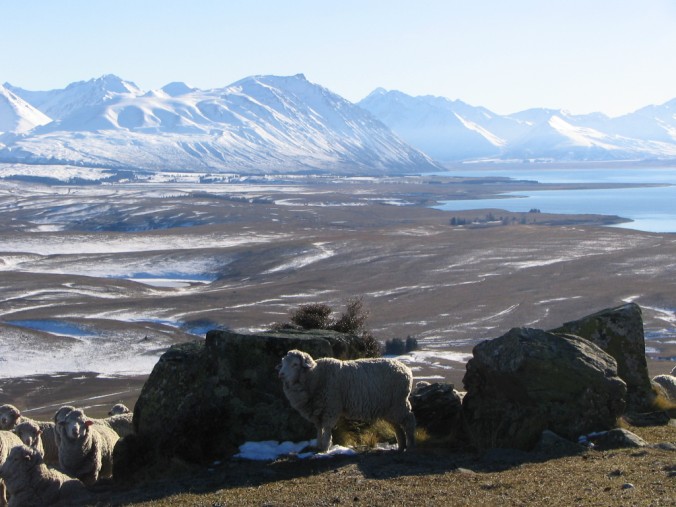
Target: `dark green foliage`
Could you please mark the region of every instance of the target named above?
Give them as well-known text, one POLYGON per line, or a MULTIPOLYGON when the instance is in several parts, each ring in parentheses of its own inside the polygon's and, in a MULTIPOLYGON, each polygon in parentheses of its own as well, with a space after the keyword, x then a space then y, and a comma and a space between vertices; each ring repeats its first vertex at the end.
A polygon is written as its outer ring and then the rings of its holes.
MULTIPOLYGON (((331 307, 324 303, 313 303, 302 305, 291 314, 291 326, 297 326, 303 329, 325 329, 359 336, 364 344, 365 353, 367 357, 377 357, 382 354, 381 345, 375 337, 367 330, 365 325, 369 315, 361 297, 354 297, 347 300, 345 311, 336 319, 331 318, 333 311, 331 307)), ((274 328, 281 329, 289 326, 288 324, 278 324, 274 328)))

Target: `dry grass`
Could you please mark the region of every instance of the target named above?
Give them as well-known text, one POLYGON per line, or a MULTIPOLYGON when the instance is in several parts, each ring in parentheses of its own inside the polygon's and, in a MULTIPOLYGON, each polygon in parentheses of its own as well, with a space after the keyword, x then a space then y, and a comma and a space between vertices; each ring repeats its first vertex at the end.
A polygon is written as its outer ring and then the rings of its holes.
MULTIPOLYGON (((354 457, 340 457, 324 460, 280 460, 274 463, 228 462, 211 470, 193 468, 135 488, 111 492, 96 505, 179 506, 276 506, 353 505, 384 506, 407 505, 526 505, 567 506, 574 505, 651 506, 676 505, 676 452, 656 447, 607 451, 589 451, 580 455, 546 459, 518 451, 492 451, 482 454, 452 451, 435 446, 429 440, 413 452, 400 453, 394 452, 365 451, 354 457)), ((676 443, 676 427, 671 426, 633 427, 628 428, 650 443, 669 442, 676 443)))

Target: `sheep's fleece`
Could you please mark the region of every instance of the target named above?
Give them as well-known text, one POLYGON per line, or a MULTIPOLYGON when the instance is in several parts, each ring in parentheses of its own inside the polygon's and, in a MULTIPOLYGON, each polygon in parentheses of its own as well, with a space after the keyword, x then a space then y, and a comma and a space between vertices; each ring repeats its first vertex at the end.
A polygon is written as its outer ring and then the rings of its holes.
MULTIPOLYGON (((18 436, 11 432, 3 430, 0 430, 0 470, 1 470, 12 448, 16 446, 22 445, 22 443, 18 436)), ((0 507, 3 507, 7 505, 6 490, 4 481, 2 479, 2 475, 0 475, 0 507)))
POLYGON ((10 497, 9 507, 40 507, 62 505, 70 505, 73 501, 83 499, 87 494, 85 487, 81 482, 55 470, 51 470, 43 463, 41 454, 35 449, 21 444, 12 448, 5 463, 0 469, 0 476, 5 480, 10 497))
POLYGON ((412 371, 400 361, 382 358, 345 361, 329 358, 314 359, 307 353, 297 350, 290 350, 282 360, 278 370, 285 394, 292 406, 306 419, 313 423, 317 429, 317 446, 323 453, 331 446, 331 432, 341 416, 351 419, 366 421, 383 419, 394 426, 400 451, 415 446, 415 419, 408 399, 412 388, 412 371))

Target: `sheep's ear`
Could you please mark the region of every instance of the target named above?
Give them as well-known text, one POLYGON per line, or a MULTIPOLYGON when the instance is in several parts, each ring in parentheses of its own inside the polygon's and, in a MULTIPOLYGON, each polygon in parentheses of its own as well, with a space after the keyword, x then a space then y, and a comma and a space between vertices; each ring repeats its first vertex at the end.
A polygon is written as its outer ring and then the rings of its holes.
POLYGON ((302 367, 306 369, 310 369, 315 366, 315 362, 311 356, 307 355, 303 357, 301 364, 302 367))
POLYGON ((89 427, 94 424, 94 421, 90 420, 86 420, 85 422, 85 426, 88 427, 89 427))
POLYGON ((39 429, 37 433, 38 435, 39 436, 43 434, 43 430, 39 429))

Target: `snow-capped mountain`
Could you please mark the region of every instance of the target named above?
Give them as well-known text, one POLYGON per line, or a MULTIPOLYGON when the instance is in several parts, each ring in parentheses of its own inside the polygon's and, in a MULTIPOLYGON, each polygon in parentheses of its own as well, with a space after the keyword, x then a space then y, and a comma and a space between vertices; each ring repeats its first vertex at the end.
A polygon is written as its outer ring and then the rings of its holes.
POLYGON ((250 173, 324 170, 348 173, 391 173, 438 169, 430 158, 403 142, 371 114, 324 88, 309 82, 302 74, 290 77, 262 76, 249 77, 224 88, 204 91, 192 88, 182 83, 172 83, 159 90, 144 93, 133 84, 112 76, 71 84, 66 89, 34 94, 14 88, 56 119, 16 139, 0 151, 0 161, 31 163, 65 163, 88 166, 161 170, 246 172, 250 173))
POLYGON ((676 99, 660 106, 649 106, 633 113, 617 118, 610 118, 600 113, 574 115, 562 110, 536 108, 504 116, 498 115, 485 108, 471 106, 460 101, 431 96, 411 97, 400 92, 377 89, 359 103, 406 141, 442 162, 477 159, 604 160, 664 158, 676 158, 676 99))
POLYGON ((31 130, 37 126, 46 124, 52 121, 50 118, 15 94, 10 90, 0 84, 0 133, 6 132, 11 133, 22 133, 31 130))

